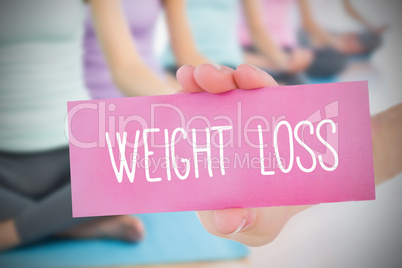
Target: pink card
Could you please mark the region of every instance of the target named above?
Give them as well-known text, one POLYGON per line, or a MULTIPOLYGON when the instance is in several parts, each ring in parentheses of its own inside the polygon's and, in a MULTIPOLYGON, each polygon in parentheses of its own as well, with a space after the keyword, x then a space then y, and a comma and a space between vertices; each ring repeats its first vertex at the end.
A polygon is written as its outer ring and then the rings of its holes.
POLYGON ((375 198, 370 119, 367 81, 340 83, 263 88, 254 90, 235 90, 221 94, 198 93, 68 102, 68 113, 73 211, 73 217, 89 216, 219 209, 242 207, 262 207, 311 204, 357 200, 371 200, 375 198))

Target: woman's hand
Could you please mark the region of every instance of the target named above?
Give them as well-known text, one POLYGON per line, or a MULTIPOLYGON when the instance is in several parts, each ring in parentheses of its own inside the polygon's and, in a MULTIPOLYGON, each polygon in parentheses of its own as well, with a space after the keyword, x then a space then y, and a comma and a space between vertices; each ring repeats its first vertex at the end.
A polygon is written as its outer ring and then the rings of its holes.
MULTIPOLYGON (((238 241, 244 244, 252 246, 259 246, 271 242, 278 234, 289 218, 298 212, 306 208, 308 206, 295 206, 292 207, 252 208, 245 209, 239 208, 197 212, 200 220, 204 227, 211 233, 217 236, 238 241)), ((206 91, 212 93, 220 93, 234 89, 239 88, 248 90, 263 87, 277 86, 276 81, 267 73, 251 65, 243 64, 238 66, 236 70, 220 65, 207 64, 203 64, 195 68, 194 66, 186 65, 180 68, 177 73, 177 79, 182 88, 180 93, 206 91)))
POLYGON ((343 54, 349 55, 354 54, 358 54, 363 53, 365 49, 363 45, 361 43, 359 39, 359 37, 357 33, 346 33, 344 34, 336 35, 332 35, 331 44, 330 44, 334 49, 343 54))
POLYGON ((297 73, 305 71, 311 64, 314 56, 312 50, 308 49, 297 48, 292 50, 289 54, 289 58, 285 70, 290 73, 297 73))
POLYGON ((177 79, 181 87, 180 93, 206 91, 212 93, 220 93, 234 89, 240 88, 243 89, 249 89, 273 86, 278 86, 275 80, 267 73, 251 65, 245 64, 239 65, 236 70, 230 68, 222 65, 210 64, 203 64, 195 68, 190 65, 183 65, 177 72, 177 79))

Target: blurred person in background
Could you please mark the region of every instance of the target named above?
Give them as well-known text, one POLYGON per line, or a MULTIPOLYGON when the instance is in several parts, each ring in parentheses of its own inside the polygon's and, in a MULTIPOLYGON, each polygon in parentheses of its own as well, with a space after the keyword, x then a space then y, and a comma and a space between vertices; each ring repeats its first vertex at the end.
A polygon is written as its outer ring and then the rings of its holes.
MULTIPOLYGON (((72 218, 70 175, 68 141, 64 133, 67 101, 82 100, 89 98, 83 79, 82 60, 82 42, 84 11, 83 1, 42 0, 40 1, 11 1, 1 2, 0 9, 0 140, 0 250, 31 243, 51 235, 70 238, 108 238, 129 241, 139 241, 143 236, 144 230, 140 221, 134 217, 125 215, 95 218, 72 218)), ((122 91, 129 95, 159 95, 173 92, 143 61, 133 44, 119 1, 88 0, 94 19, 95 27, 114 80, 122 91)))
POLYGON ((350 0, 334 0, 330 1, 300 0, 300 9, 304 21, 303 25, 304 27, 301 36, 302 43, 318 47, 326 46, 331 47, 340 52, 347 55, 368 55, 375 51, 382 44, 382 36, 389 26, 385 25, 376 26, 362 15, 350 0), (350 20, 357 26, 354 30, 344 31, 333 28, 331 25, 338 24, 342 24, 337 21, 332 21, 330 14, 333 6, 334 10, 336 5, 340 6, 341 12, 343 12, 346 18, 350 20))
MULTIPOLYGON (((85 81, 90 93, 91 97, 96 99, 121 97, 126 96, 147 95, 149 91, 148 80, 155 80, 159 83, 155 85, 161 89, 169 87, 170 80, 166 79, 161 65, 157 58, 154 47, 157 21, 163 10, 165 12, 166 22, 168 27, 170 40, 176 58, 181 59, 190 59, 193 64, 198 65, 208 62, 196 49, 192 39, 189 27, 186 23, 185 12, 185 0, 123 0, 121 2, 124 15, 127 22, 128 29, 132 37, 132 41, 143 64, 140 67, 149 69, 153 74, 152 76, 141 76, 141 70, 138 66, 132 75, 136 76, 138 83, 143 83, 142 87, 133 91, 124 91, 117 87, 114 82, 114 78, 122 73, 121 70, 115 69, 110 70, 102 50, 102 43, 99 43, 96 33, 96 26, 90 12, 86 18, 85 23, 84 46, 84 65, 85 81)), ((119 38, 113 41, 119 43, 119 38)))
MULTIPOLYGON (((309 76, 316 77, 329 77, 337 74, 346 66, 346 58, 343 54, 328 46, 302 48, 298 41, 298 27, 295 23, 293 13, 294 7, 298 4, 302 18, 302 23, 305 27, 309 22, 312 26, 310 14, 309 15, 306 0, 285 0, 281 1, 269 0, 258 0, 258 7, 252 11, 260 21, 261 27, 258 32, 251 35, 248 28, 246 20, 242 20, 239 29, 239 37, 246 54, 246 62, 250 63, 265 69, 270 69, 278 72, 283 76, 295 75, 296 72, 292 70, 281 69, 279 65, 271 61, 267 55, 275 53, 279 53, 269 50, 264 52, 267 48, 262 47, 253 36, 268 32, 274 41, 276 48, 281 55, 283 63, 290 58, 299 58, 303 64, 303 68, 298 69, 299 73, 306 72, 309 76)), ((247 16, 246 10, 244 15, 247 16)), ((306 80, 301 81, 306 83, 306 80)))
MULTIPOLYGON (((290 74, 298 73, 305 69, 306 61, 308 62, 311 57, 310 53, 294 53, 295 55, 290 57, 280 49, 266 31, 261 31, 263 27, 262 21, 255 11, 259 9, 257 0, 222 0, 218 1, 210 0, 187 0, 186 6, 187 16, 193 37, 198 51, 212 62, 223 65, 234 69, 240 64, 244 62, 244 57, 241 45, 238 37, 237 26, 239 22, 239 9, 241 6, 245 10, 247 23, 253 38, 269 59, 279 70, 287 70, 290 74)), ((191 64, 197 67, 197 62, 190 58, 176 58, 170 48, 167 48, 162 58, 163 63, 165 67, 169 72, 175 74, 180 65, 191 64)), ((281 76, 273 67, 268 71, 280 84, 298 84, 302 82, 298 76, 289 75, 288 77, 281 76)))
MULTIPOLYGON (((264 26, 255 33, 250 33, 248 10, 244 10, 244 15, 239 28, 239 37, 245 52, 246 62, 268 70, 268 72, 276 74, 276 79, 280 81, 280 77, 294 77, 297 71, 305 71, 311 78, 330 77, 338 74, 346 67, 348 55, 363 54, 369 54, 379 46, 381 34, 386 27, 374 27, 359 14, 348 0, 343 1, 344 7, 347 12, 367 28, 362 33, 337 33, 329 32, 317 23, 311 10, 308 0, 285 0, 281 1, 271 0, 258 0, 260 6, 254 8, 251 13, 254 14, 254 20, 260 20, 259 24, 264 26), (296 70, 280 68, 290 58, 298 58, 303 67, 296 70), (276 46, 264 47, 256 36, 264 35, 266 31, 271 36, 276 46), (297 26, 297 20, 294 11, 299 12, 301 19, 301 26, 297 26), (278 59, 273 61, 271 55, 277 55, 278 59)), ((293 84, 302 82, 299 77, 299 81, 288 81, 293 84)), ((327 1, 321 1, 320 5, 328 5, 327 1)), ((328 13, 332 10, 322 6, 328 13)))
MULTIPOLYGON (((0 60, 1 64, 0 73, 0 205, 0 250, 29 244, 50 236, 77 239, 100 238, 118 239, 131 242, 140 240, 144 234, 142 223, 134 217, 128 215, 90 218, 72 218, 70 174, 68 143, 65 134, 66 101, 83 100, 89 98, 83 77, 82 51, 85 9, 84 3, 80 1, 57 1, 43 0, 39 2, 14 1, 1 3, 0 14, 0 60)), ((112 75, 113 80, 124 94, 133 96, 165 94, 174 92, 144 61, 136 49, 122 11, 119 1, 91 0, 89 4, 93 17, 95 29, 112 75)), ((219 91, 221 76, 205 79, 218 85, 219 91)), ((246 79, 251 86, 246 83, 240 85, 247 87, 257 86, 252 79, 246 79)))

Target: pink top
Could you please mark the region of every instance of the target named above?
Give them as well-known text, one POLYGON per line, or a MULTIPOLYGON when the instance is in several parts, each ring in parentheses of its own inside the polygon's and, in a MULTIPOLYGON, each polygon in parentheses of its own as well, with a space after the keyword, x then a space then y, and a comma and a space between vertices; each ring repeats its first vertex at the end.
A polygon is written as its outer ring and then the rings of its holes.
MULTIPOLYGON (((263 23, 268 32, 275 42, 282 47, 293 47, 297 46, 297 35, 296 30, 292 24, 291 18, 291 14, 292 8, 295 3, 295 0, 259 0, 261 6, 263 23)), ((239 35, 240 41, 243 47, 252 45, 252 43, 244 16, 242 14, 239 27, 239 35)))

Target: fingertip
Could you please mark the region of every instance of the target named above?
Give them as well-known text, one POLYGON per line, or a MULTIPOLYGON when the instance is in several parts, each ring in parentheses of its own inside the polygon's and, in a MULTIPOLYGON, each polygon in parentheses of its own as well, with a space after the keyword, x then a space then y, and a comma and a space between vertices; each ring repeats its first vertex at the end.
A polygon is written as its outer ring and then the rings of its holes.
POLYGON ((178 69, 176 73, 177 80, 180 85, 182 89, 181 89, 176 93, 178 93, 198 92, 203 91, 202 89, 197 83, 194 78, 194 73, 195 69, 196 68, 191 65, 184 65, 178 69))
POLYGON ((189 64, 181 66, 176 72, 176 75, 179 80, 179 78, 182 79, 183 77, 183 76, 187 75, 189 73, 193 73, 193 72, 195 68, 191 65, 187 65, 189 64))
POLYGON ((241 232, 246 229, 253 224, 255 217, 254 213, 252 209, 234 208, 230 209, 218 210, 214 212, 213 221, 216 231, 223 235, 232 235, 241 232))
POLYGON ((208 64, 202 64, 195 68, 194 73, 194 78, 196 82, 202 89, 211 93, 220 93, 228 91, 232 89, 238 88, 238 87, 234 80, 233 74, 234 70, 226 66, 207 63, 208 64))
POLYGON ((248 64, 240 64, 234 72, 234 78, 237 85, 242 89, 251 89, 265 87, 278 86, 278 84, 273 78, 273 77, 266 72, 252 65, 248 64))

